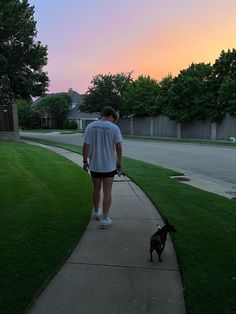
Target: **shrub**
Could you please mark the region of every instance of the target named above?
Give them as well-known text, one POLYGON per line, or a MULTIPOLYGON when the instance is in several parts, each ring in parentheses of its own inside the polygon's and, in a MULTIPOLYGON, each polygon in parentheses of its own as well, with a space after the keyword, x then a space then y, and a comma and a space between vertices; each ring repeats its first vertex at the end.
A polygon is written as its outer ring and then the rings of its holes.
POLYGON ((65 120, 63 124, 63 129, 68 129, 69 127, 68 128, 69 124, 69 120, 65 120))
POLYGON ((69 129, 71 129, 76 130, 78 127, 78 125, 76 121, 75 120, 71 120, 69 123, 69 129))
POLYGON ((76 121, 74 120, 65 120, 63 124, 63 128, 65 129, 69 129, 76 130, 78 127, 78 125, 76 121))

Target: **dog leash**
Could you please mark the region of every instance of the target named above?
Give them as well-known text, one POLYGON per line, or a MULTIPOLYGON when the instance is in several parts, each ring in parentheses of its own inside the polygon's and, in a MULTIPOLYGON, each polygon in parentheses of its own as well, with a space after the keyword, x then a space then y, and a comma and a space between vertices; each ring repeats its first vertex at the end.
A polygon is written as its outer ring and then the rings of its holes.
MULTIPOLYGON (((117 173, 119 177, 123 176, 123 178, 124 182, 128 183, 129 186, 132 190, 141 203, 144 209, 146 208, 146 206, 142 199, 141 198, 135 190, 130 183, 130 180, 127 179, 127 177, 124 172, 121 172, 123 171, 117 169, 117 173)), ((154 218, 148 210, 148 215, 155 224, 155 226, 160 226, 157 223, 156 219, 154 219, 154 218)))

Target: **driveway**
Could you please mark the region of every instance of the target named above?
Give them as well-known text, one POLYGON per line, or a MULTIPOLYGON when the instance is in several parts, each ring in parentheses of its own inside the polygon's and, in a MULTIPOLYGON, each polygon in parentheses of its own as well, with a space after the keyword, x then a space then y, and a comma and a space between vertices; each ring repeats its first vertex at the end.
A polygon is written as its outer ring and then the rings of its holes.
MULTIPOLYGON (((197 144, 193 144, 166 142, 150 141, 124 140, 123 151, 124 156, 130 157, 136 159, 155 164, 184 173, 187 177, 191 179, 189 183, 197 187, 211 191, 230 198, 236 195, 236 144, 235 148, 197 144)), ((70 134, 64 135, 56 133, 50 133, 44 134, 40 133, 20 133, 24 135, 80 145, 83 143, 83 138, 82 134, 70 134)))

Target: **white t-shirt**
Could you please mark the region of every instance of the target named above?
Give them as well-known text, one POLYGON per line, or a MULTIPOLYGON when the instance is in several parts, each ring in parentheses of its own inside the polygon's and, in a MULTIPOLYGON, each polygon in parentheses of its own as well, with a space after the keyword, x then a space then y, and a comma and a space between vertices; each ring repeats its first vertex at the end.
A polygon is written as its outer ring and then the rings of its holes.
POLYGON ((85 143, 90 145, 89 150, 89 165, 90 171, 101 172, 110 172, 116 170, 116 165, 115 144, 123 141, 123 139, 119 127, 111 122, 99 120, 91 123, 86 127, 84 137, 84 143, 85 143))

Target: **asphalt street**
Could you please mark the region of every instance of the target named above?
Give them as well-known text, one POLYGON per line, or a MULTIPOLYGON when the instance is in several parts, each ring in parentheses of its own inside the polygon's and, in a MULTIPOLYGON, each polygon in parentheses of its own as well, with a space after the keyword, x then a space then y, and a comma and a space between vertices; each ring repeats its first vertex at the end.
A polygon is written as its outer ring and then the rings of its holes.
MULTIPOLYGON (((130 157, 139 160, 155 164, 184 173, 188 177, 192 180, 199 180, 200 184, 208 183, 223 190, 231 196, 236 196, 236 144, 235 148, 198 144, 181 143, 135 140, 124 140, 123 149, 124 156, 130 157)), ((21 133, 21 135, 25 135, 33 137, 41 138, 79 145, 83 144, 83 138, 82 134, 70 134, 64 135, 56 133, 21 133)))

